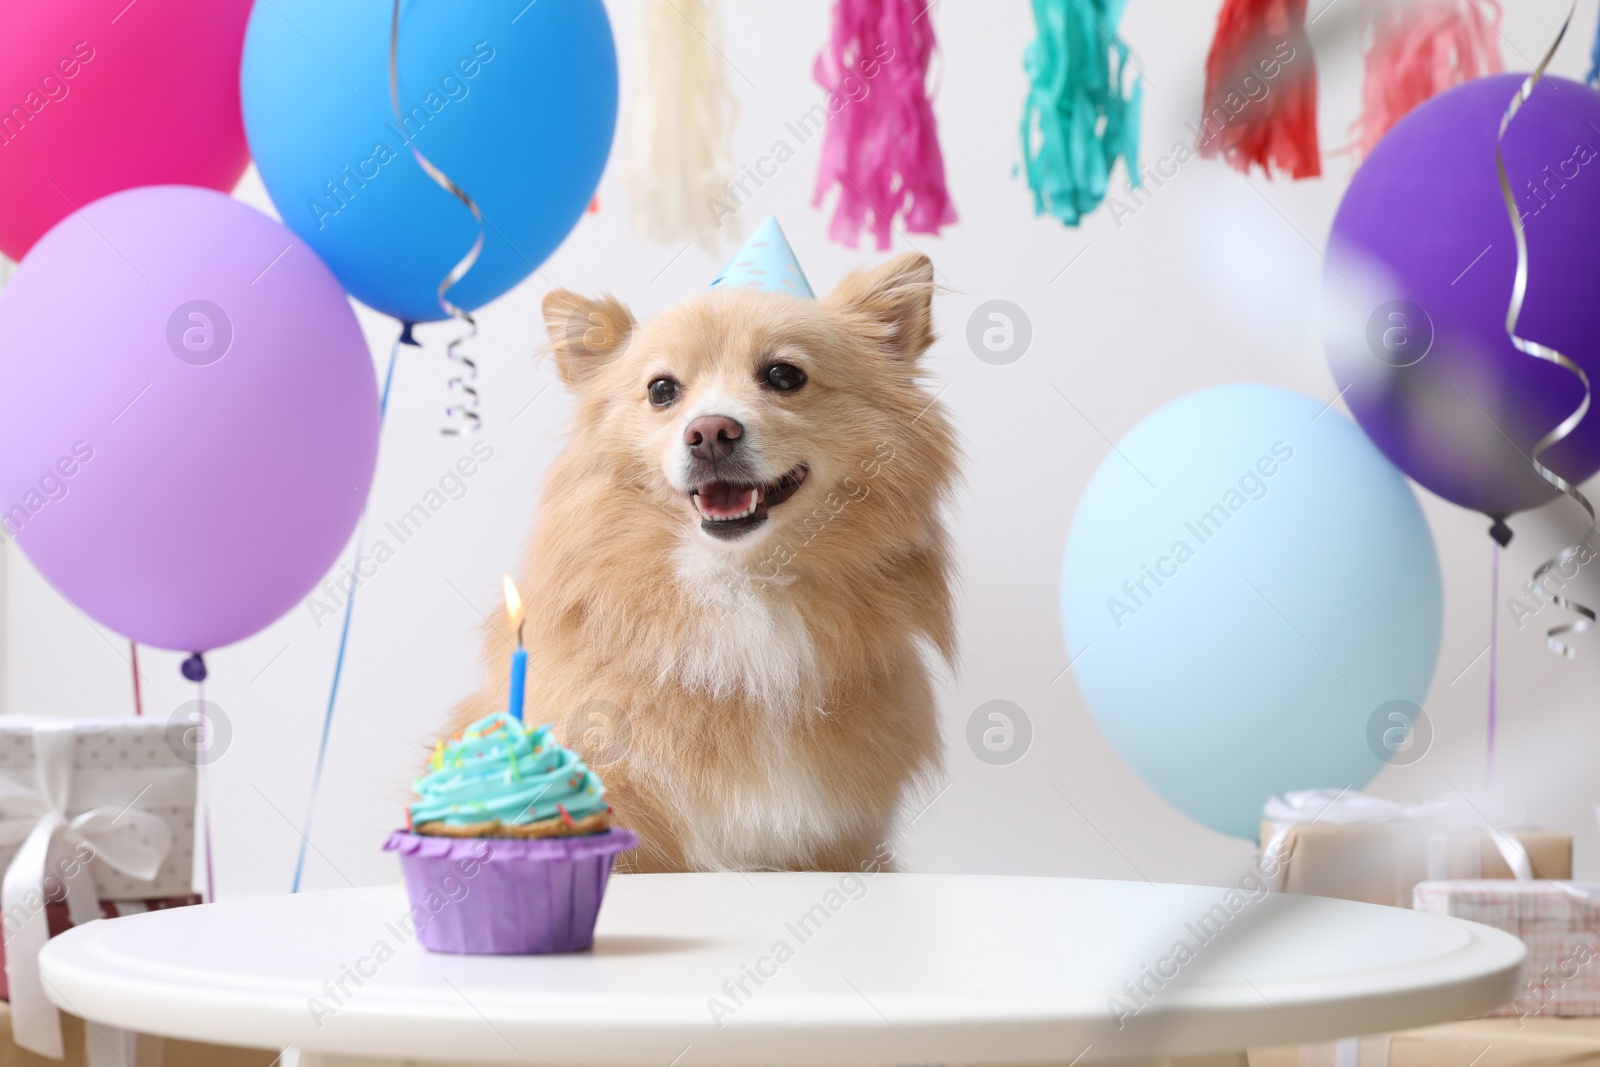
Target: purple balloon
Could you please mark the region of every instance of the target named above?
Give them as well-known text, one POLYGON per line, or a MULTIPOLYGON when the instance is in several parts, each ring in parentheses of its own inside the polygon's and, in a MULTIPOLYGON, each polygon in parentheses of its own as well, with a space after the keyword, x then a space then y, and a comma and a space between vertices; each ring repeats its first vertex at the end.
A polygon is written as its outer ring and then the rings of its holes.
MULTIPOLYGON (((1498 517, 1536 506, 1558 495, 1529 464, 1533 445, 1577 408, 1584 393, 1574 374, 1515 350, 1504 329, 1516 268, 1514 236, 1495 174, 1498 123, 1525 76, 1501 75, 1469 82, 1424 103, 1395 126, 1358 170, 1334 220, 1324 278, 1324 340, 1331 368, 1357 421, 1390 460, 1429 490, 1459 505, 1498 517)), ((1524 221, 1529 248, 1528 291, 1518 333, 1566 353, 1600 384, 1600 302, 1593 291, 1600 274, 1600 94, 1575 81, 1546 77, 1513 121, 1505 138, 1505 163, 1524 221)), ((1544 462, 1575 484, 1600 470, 1600 421, 1593 413, 1566 439, 1545 453, 1544 462)))
POLYGON ((218 192, 179 185, 132 189, 100 199, 63 220, 31 249, 0 296, 0 524, 58 590, 92 618, 142 644, 198 652, 237 642, 270 624, 304 597, 335 561, 359 519, 373 475, 378 439, 378 397, 372 360, 348 301, 332 274, 298 237, 269 217, 218 192))

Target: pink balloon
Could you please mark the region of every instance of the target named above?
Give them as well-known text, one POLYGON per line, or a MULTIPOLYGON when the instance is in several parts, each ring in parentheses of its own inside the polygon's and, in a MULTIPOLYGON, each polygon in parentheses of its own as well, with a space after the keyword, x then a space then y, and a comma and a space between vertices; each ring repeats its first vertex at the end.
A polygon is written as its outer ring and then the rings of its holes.
POLYGON ((232 190, 250 160, 240 110, 239 67, 251 0, 10 0, 0 5, 0 253, 19 260, 42 234, 68 213, 110 193, 145 185, 178 183, 232 190))
POLYGON ((208 650, 242 639, 270 624, 304 597, 336 561, 362 511, 375 466, 379 420, 377 386, 371 357, 347 299, 333 275, 299 238, 274 220, 220 193, 191 187, 165 186, 129 190, 101 199, 63 221, 35 245, 0 297, 0 537, 12 537, 60 592, 101 624, 148 645, 184 651, 208 650))

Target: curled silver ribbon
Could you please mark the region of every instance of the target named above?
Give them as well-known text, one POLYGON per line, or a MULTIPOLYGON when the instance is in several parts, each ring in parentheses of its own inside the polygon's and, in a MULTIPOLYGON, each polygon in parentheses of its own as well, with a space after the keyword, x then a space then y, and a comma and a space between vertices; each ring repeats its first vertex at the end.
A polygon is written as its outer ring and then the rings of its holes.
MULTIPOLYGON (((1559 366, 1575 376, 1584 387, 1583 399, 1577 408, 1533 446, 1531 462, 1536 472, 1548 483, 1580 505, 1588 516, 1588 531, 1584 537, 1540 565, 1533 573, 1534 588, 1543 590, 1541 582, 1546 575, 1579 554, 1597 530, 1595 508, 1576 487, 1541 462, 1540 456, 1572 433, 1588 412, 1591 401, 1591 383, 1584 369, 1560 351, 1516 334, 1526 293, 1529 261, 1526 235, 1504 163, 1503 142, 1508 127, 1538 84, 1568 31, 1575 9, 1575 0, 1560 31, 1543 58, 1523 82, 1500 122, 1496 146, 1496 169, 1500 188, 1514 234, 1517 254, 1515 283, 1506 318, 1506 332, 1513 346, 1522 353, 1559 366)), ((1582 633, 1596 624, 1595 611, 1557 592, 1550 592, 1550 601, 1578 618, 1547 630, 1546 644, 1552 651, 1571 659, 1576 651, 1560 639, 1562 635, 1582 633)))
MULTIPOLYGON (((446 406, 444 415, 454 423, 442 428, 442 434, 451 435, 474 432, 482 426, 478 410, 479 392, 473 384, 477 376, 477 365, 471 357, 457 350, 460 345, 477 337, 477 323, 469 313, 448 300, 445 294, 468 273, 481 254, 486 237, 483 214, 471 197, 418 150, 413 143, 408 146, 416 162, 432 180, 470 210, 478 227, 477 237, 467 254, 456 263, 436 289, 439 306, 447 315, 464 323, 469 331, 453 338, 446 347, 447 358, 460 366, 463 372, 450 379, 448 388, 461 394, 460 399, 446 406)), ((389 85, 392 108, 397 122, 403 127, 398 90, 398 49, 401 0, 393 0, 389 52, 389 85)))

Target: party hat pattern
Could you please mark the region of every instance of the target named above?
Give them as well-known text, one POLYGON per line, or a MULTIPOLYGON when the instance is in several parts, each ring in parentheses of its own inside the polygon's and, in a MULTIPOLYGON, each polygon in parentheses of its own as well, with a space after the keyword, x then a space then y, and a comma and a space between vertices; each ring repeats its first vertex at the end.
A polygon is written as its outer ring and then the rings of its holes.
POLYGON ((805 298, 815 298, 814 293, 775 217, 770 215, 713 281, 709 287, 735 286, 805 298))

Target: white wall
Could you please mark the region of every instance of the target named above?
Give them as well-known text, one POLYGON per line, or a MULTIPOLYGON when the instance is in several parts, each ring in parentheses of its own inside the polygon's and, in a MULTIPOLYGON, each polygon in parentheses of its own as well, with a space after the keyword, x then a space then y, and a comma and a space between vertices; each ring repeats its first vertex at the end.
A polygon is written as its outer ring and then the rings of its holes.
MULTIPOLYGON (((910 868, 1227 882, 1247 864, 1252 846, 1196 826, 1141 783, 1100 737, 1064 669, 1057 603, 1059 555, 1077 498, 1112 440, 1166 400, 1211 384, 1255 379, 1330 399, 1335 391, 1313 327, 1320 252, 1351 163, 1329 157, 1325 179, 1297 183, 1244 179, 1212 162, 1193 161, 1119 226, 1102 210, 1077 231, 1032 216, 1027 188, 1014 177, 1023 49, 1033 33, 1028 3, 945 2, 934 12, 943 50, 938 112, 960 223, 941 238, 916 238, 953 291, 935 303, 942 337, 930 359, 967 444, 967 481, 954 520, 964 585, 960 609, 965 666, 940 695, 952 783, 907 835, 910 868), (961 739, 970 712, 996 697, 1019 703, 1034 724, 1033 748, 1014 766, 989 767, 970 755, 961 739), (980 363, 963 341, 968 314, 991 297, 1024 307, 1035 331, 1031 351, 1010 367, 980 363)), ((397 873, 378 845, 395 824, 423 746, 451 703, 474 687, 479 614, 496 610, 500 573, 513 566, 570 402, 532 351, 542 338, 537 305, 552 285, 614 293, 647 316, 703 288, 721 262, 695 248, 644 246, 632 236, 615 158, 600 191, 601 208, 528 283, 483 311, 477 346, 492 462, 361 590, 306 880, 310 888, 386 882, 397 873)), ((281 892, 289 885, 338 638, 337 618, 316 623, 304 605, 255 638, 212 654, 209 694, 231 720, 233 741, 213 770, 218 882, 222 895, 281 892)), ((1600 876, 1591 755, 1599 749, 1600 634, 1588 637, 1576 662, 1546 653, 1534 626, 1519 633, 1503 613, 1498 790, 1541 823, 1577 834, 1580 874, 1600 876)), ((1434 749, 1416 765, 1385 770, 1373 791, 1413 800, 1484 785, 1487 659, 1489 545, 1483 519, 1422 494, 1447 577, 1444 644, 1428 709, 1438 731, 1434 749)), ((65 604, 9 546, 3 705, 10 713, 131 714, 127 645, 65 604)), ((753 163, 818 96, 809 68, 828 28, 825 0, 791 4, 726 3, 727 46, 742 107, 735 155, 753 163)), ((414 503, 468 446, 437 431, 447 375, 440 326, 423 331, 429 349, 402 351, 371 507, 376 528, 414 503)), ((1198 111, 1203 65, 1218 1, 1132 0, 1123 29, 1148 77, 1143 148, 1149 159, 1166 153, 1198 111)), ((808 207, 820 141, 813 139, 739 215, 745 229, 776 211, 818 289, 882 255, 828 245, 825 216, 808 207)), ((1359 93, 1351 33, 1356 0, 1314 0, 1321 85, 1324 146, 1342 144, 1359 93)), ((1545 49, 1566 9, 1558 0, 1520 0, 1507 11, 1503 44, 1509 65, 1523 70, 1545 49)), ((1576 522, 1569 502, 1523 519, 1503 573, 1518 583, 1576 522)), ((146 709, 163 717, 194 695, 178 674, 179 655, 144 651, 146 709)), ((1581 78, 1595 23, 1586 11, 1554 69, 1581 78)), ((375 359, 386 358, 394 324, 362 311, 375 359)), ((631 26, 628 6, 612 4, 624 50, 631 26)), ((268 207, 252 172, 238 195, 268 207)))

